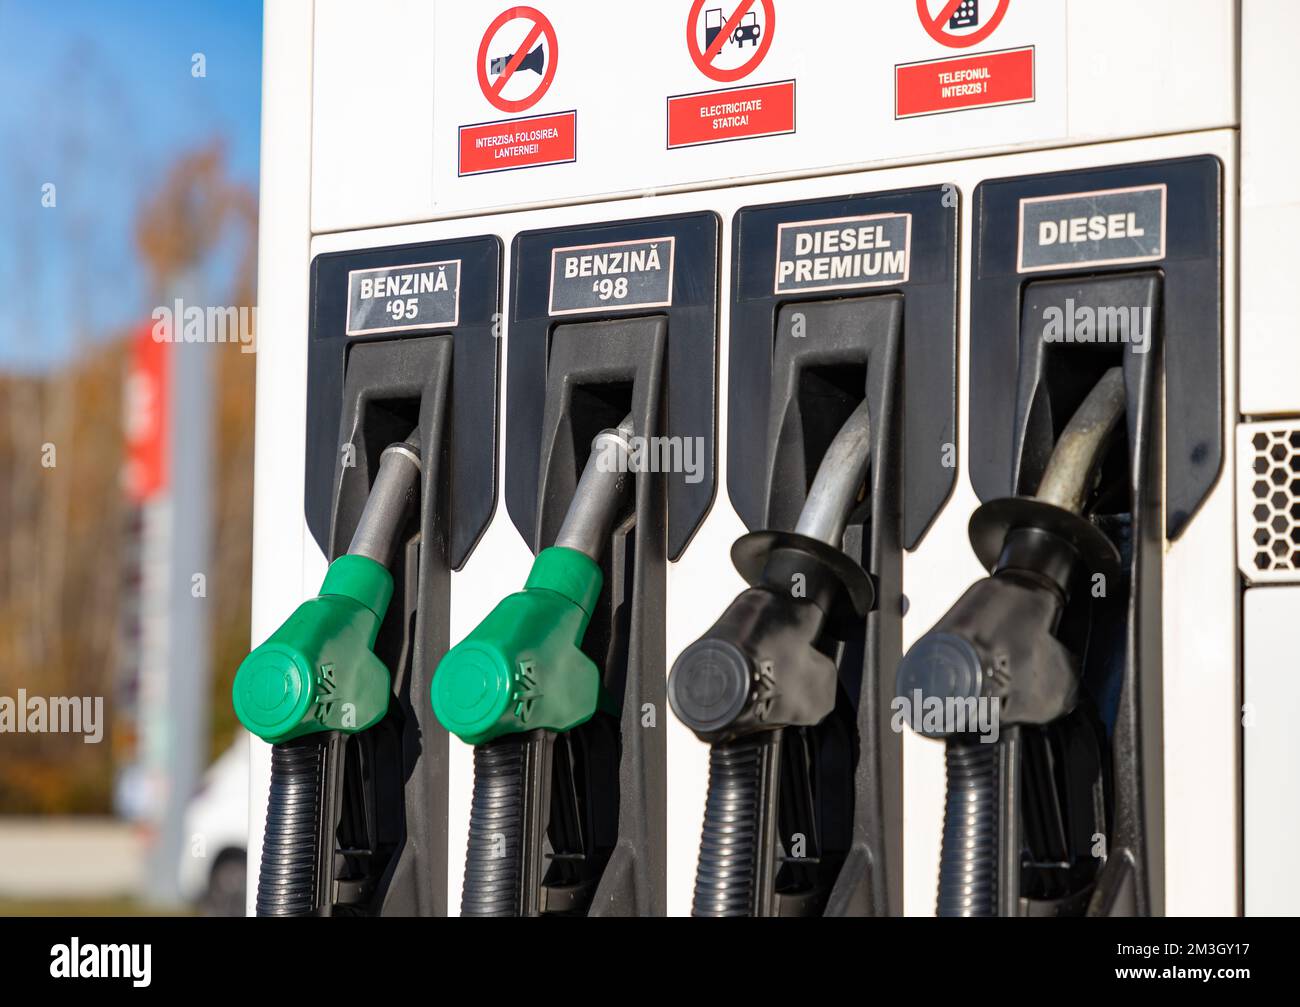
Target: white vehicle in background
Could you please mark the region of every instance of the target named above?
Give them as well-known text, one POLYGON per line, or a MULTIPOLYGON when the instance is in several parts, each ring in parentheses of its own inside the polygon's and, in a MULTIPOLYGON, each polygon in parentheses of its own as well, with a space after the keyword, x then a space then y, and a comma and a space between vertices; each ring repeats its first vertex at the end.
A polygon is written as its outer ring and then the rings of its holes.
POLYGON ((208 769, 185 814, 186 847, 181 857, 179 882, 184 897, 197 906, 203 916, 244 916, 246 857, 248 815, 249 736, 241 730, 234 742, 208 769))

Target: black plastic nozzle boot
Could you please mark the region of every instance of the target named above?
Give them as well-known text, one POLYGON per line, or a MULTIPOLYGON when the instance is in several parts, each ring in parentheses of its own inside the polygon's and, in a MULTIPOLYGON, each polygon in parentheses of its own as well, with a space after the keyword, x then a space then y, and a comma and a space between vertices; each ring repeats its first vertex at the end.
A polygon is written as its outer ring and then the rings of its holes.
POLYGON ((835 662, 817 646, 823 635, 835 635, 837 626, 853 618, 862 618, 872 605, 873 593, 869 577, 841 552, 798 533, 769 531, 750 534, 737 541, 731 553, 738 570, 754 585, 740 594, 705 635, 684 650, 673 665, 668 684, 668 699, 676 716, 706 742, 721 742, 754 732, 786 726, 813 726, 834 708, 837 677, 835 662))
POLYGON ((768 587, 753 587, 741 593, 706 634, 681 653, 669 677, 668 698, 675 715, 705 741, 723 741, 772 726, 817 723, 834 707, 836 676, 835 662, 814 647, 825 617, 815 604, 777 593, 768 587))
POLYGON ((1080 658, 1055 635, 1079 573, 1088 567, 1077 549, 1054 532, 1031 526, 1010 530, 990 576, 972 585, 939 621, 912 646, 898 666, 897 693, 910 709, 913 729, 928 737, 946 737, 973 729, 948 718, 927 717, 922 714, 942 702, 954 710, 976 701, 997 702, 1000 724, 1047 724, 1073 710, 1079 693, 1080 658))

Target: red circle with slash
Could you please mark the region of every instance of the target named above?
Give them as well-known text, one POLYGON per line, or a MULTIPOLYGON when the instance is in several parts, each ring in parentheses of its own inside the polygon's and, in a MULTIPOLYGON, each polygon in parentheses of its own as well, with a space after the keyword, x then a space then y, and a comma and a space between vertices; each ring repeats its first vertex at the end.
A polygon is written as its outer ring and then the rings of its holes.
POLYGON ((936 41, 953 48, 964 48, 975 45, 987 39, 1003 20, 1010 6, 1010 0, 999 0, 998 7, 985 24, 972 33, 959 35, 951 34, 943 27, 958 9, 963 0, 947 0, 943 9, 937 17, 931 18, 927 0, 916 0, 917 13, 926 32, 936 41))
POLYGON ((554 27, 544 14, 532 7, 519 6, 507 9, 494 19, 484 33, 477 55, 477 73, 479 83, 484 95, 493 106, 505 112, 518 112, 527 110, 539 102, 548 90, 554 78, 558 62, 558 40, 554 27), (540 82, 532 93, 520 99, 507 99, 501 96, 502 89, 515 72, 539 37, 543 37, 547 45, 547 65, 540 82), (495 81, 489 81, 487 71, 489 45, 500 29, 507 23, 517 19, 526 19, 533 22, 523 41, 495 81))
POLYGON ((699 70, 711 79, 721 82, 733 82, 741 79, 757 68, 771 47, 775 23, 774 0, 760 0, 765 17, 763 37, 752 57, 741 66, 729 69, 718 68, 713 62, 744 16, 754 4, 754 0, 741 0, 713 41, 706 49, 701 49, 698 38, 697 20, 707 0, 695 0, 688 15, 686 26, 687 47, 693 61, 699 70))

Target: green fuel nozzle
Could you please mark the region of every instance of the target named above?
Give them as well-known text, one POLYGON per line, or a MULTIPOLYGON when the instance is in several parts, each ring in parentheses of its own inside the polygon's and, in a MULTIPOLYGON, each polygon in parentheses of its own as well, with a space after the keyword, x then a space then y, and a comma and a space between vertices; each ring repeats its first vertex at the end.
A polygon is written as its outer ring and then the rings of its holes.
POLYGON ((446 729, 469 744, 480 744, 506 734, 542 728, 560 732, 579 726, 597 712, 601 673, 580 648, 604 579, 598 564, 582 552, 555 546, 537 555, 523 590, 505 597, 467 637, 448 652, 438 666, 431 688, 434 713, 446 729))
POLYGON ((469 635, 446 654, 435 672, 431 689, 433 709, 442 726, 469 744, 479 745, 505 735, 540 729, 563 732, 590 720, 602 703, 601 671, 580 648, 604 581, 598 560, 608 538, 628 476, 631 428, 630 415, 619 427, 598 434, 555 545, 538 553, 523 590, 505 597, 469 635))
POLYGON ((388 567, 399 534, 418 492, 420 465, 418 432, 404 443, 391 445, 382 454, 379 469, 347 554, 331 562, 318 596, 303 603, 267 640, 248 655, 237 670, 233 687, 233 704, 239 720, 251 732, 271 743, 280 743, 320 731, 360 732, 376 724, 387 711, 391 688, 390 671, 372 649, 393 594, 393 579, 388 567))

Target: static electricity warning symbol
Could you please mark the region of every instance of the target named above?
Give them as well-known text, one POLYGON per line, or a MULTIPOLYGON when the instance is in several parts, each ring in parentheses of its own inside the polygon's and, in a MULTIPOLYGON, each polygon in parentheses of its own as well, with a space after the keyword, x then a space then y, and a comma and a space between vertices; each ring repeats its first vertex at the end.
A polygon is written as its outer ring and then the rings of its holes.
POLYGON ((554 79, 558 61, 558 42, 555 30, 548 18, 534 7, 518 6, 505 10, 493 20, 484 33, 477 54, 477 77, 484 96, 493 106, 506 113, 521 112, 533 107, 544 97, 554 79))
POLYGON ((771 48, 775 27, 775 8, 772 0, 695 0, 688 15, 686 29, 687 47, 693 61, 699 70, 711 79, 724 83, 741 80, 755 70, 771 48))

